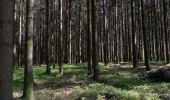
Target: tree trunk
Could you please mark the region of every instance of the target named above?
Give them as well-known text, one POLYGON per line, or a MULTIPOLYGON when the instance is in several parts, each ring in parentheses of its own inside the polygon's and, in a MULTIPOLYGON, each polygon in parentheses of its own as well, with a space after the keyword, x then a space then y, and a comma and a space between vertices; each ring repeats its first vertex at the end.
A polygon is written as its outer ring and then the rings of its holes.
POLYGON ((165 0, 163 0, 163 15, 164 19, 163 17, 164 21, 164 32, 165 36, 164 34, 165 38, 165 47, 166 51, 165 49, 166 53, 166 62, 169 63, 169 49, 168 36, 167 23, 167 1, 165 0))
POLYGON ((109 61, 107 60, 109 59, 108 57, 109 55, 108 54, 109 50, 108 52, 108 45, 109 47, 108 42, 108 20, 107 15, 108 17, 107 12, 108 14, 107 9, 107 0, 103 0, 103 5, 104 17, 103 15, 104 19, 104 38, 103 36, 104 40, 104 59, 105 65, 107 65, 109 61))
POLYGON ((23 98, 26 100, 33 100, 33 33, 34 35, 33 30, 33 25, 34 11, 35 7, 34 9, 34 0, 27 0, 26 5, 26 26, 25 41, 25 63, 24 78, 24 85, 23 98))
POLYGON ((0 0, 0 67, 1 65, 0 70, 0 99, 3 100, 12 100, 12 78, 13 54, 13 14, 14 4, 13 0, 0 0))
POLYGON ((134 9, 133 11, 134 7, 134 2, 135 1, 131 0, 131 22, 132 28, 131 26, 132 30, 132 42, 133 56, 133 68, 136 68, 137 66, 137 53, 135 52, 137 52, 136 48, 137 50, 136 45, 136 40, 135 27, 134 14, 134 9))
POLYGON ((91 11, 92 25, 92 60, 93 74, 93 78, 94 80, 98 80, 99 78, 99 70, 98 66, 97 53, 98 53, 96 48, 97 40, 96 24, 96 0, 92 0, 91 3, 91 7, 92 11, 91 11))
POLYGON ((91 0, 87 0, 87 53, 88 67, 88 75, 91 75, 92 73, 92 60, 91 51, 92 53, 91 48, 92 48, 91 45, 91 0))
POLYGON ((144 7, 144 2, 145 1, 141 0, 141 6, 142 20, 142 25, 143 35, 144 49, 145 62, 146 70, 150 70, 150 68, 148 60, 148 49, 147 42, 148 44, 146 33, 147 35, 146 30, 145 21, 145 17, 144 13, 145 15, 144 10, 145 12, 144 7))
POLYGON ((63 59, 62 55, 63 57, 62 48, 62 40, 63 26, 63 7, 62 9, 63 5, 62 7, 63 3, 62 5, 63 1, 64 0, 59 0, 59 4, 60 14, 60 27, 58 35, 59 33, 58 38, 58 42, 59 40, 58 45, 59 52, 58 55, 59 59, 58 57, 59 72, 61 74, 63 74, 63 67, 62 60, 63 62, 62 58, 63 59))
POLYGON ((46 34, 45 32, 46 36, 46 73, 48 74, 52 73, 51 72, 49 61, 49 48, 50 50, 49 45, 49 0, 46 0, 46 34))

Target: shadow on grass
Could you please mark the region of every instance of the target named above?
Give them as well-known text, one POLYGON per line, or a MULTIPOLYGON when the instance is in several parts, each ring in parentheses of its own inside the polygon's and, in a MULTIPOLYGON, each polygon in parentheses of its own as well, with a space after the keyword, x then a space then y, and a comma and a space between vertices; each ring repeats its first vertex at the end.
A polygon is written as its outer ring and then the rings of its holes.
POLYGON ((138 86, 142 85, 147 84, 147 81, 140 80, 139 78, 133 77, 128 77, 113 75, 110 75, 102 77, 100 81, 99 82, 99 83, 103 83, 107 85, 110 85, 114 87, 128 90, 132 89, 134 86, 138 86))
POLYGON ((102 84, 110 85, 114 87, 122 89, 129 90, 135 87, 136 86, 144 85, 149 83, 148 80, 143 80, 138 77, 138 74, 145 71, 145 68, 144 67, 140 67, 135 69, 133 69, 130 67, 113 67, 115 66, 112 67, 107 69, 103 69, 103 71, 101 73, 101 77, 99 81, 99 83, 104 83, 102 84))
POLYGON ((59 89, 68 88, 72 88, 76 86, 82 86, 83 84, 83 82, 81 81, 75 81, 75 82, 61 83, 48 83, 38 84, 34 84, 34 89, 36 90, 49 89, 54 89, 52 90, 59 89))
POLYGON ((52 69, 52 73, 50 74, 46 74, 44 68, 38 68, 34 71, 35 75, 35 80, 36 78, 39 82, 39 80, 43 80, 44 81, 36 84, 35 85, 35 89, 43 89, 47 88, 56 89, 67 87, 81 86, 79 85, 83 84, 83 79, 84 81, 87 76, 86 74, 87 72, 86 73, 86 68, 83 64, 82 66, 78 65, 68 65, 68 64, 64 66, 64 73, 65 74, 61 75, 58 73, 58 69, 52 69))
MULTIPOLYGON (((129 90, 133 88, 135 86, 143 85, 148 83, 148 81, 139 79, 139 77, 135 76, 139 73, 145 71, 145 68, 141 67, 137 68, 138 69, 133 69, 130 67, 118 67, 112 66, 107 69, 106 66, 99 66, 101 67, 100 80, 98 81, 97 82, 112 86, 118 88, 129 90)), ((90 80, 92 79, 87 79, 87 75, 86 66, 83 64, 82 66, 78 64, 75 65, 68 65, 64 67, 64 73, 63 75, 59 75, 57 71, 59 70, 56 70, 52 72, 52 73, 48 75, 46 74, 44 69, 41 68, 41 69, 35 71, 35 75, 36 74, 38 79, 42 80, 46 80, 41 84, 39 84, 41 88, 42 87, 46 88, 53 87, 63 87, 59 85, 65 84, 63 85, 65 86, 69 86, 74 84, 71 84, 77 81, 84 81, 86 85, 93 83, 97 83, 94 81, 90 80)))
POLYGON ((23 80, 13 80, 13 87, 15 91, 21 91, 23 87, 23 80))
MULTIPOLYGON (((137 74, 145 71, 145 69, 144 67, 140 67, 136 69, 132 69, 131 67, 125 67, 111 66, 110 65, 108 69, 107 66, 100 65, 100 80, 96 82, 97 81, 92 81, 92 80, 87 78, 87 69, 86 64, 66 64, 68 65, 64 65, 64 73, 63 75, 59 75, 58 70, 58 67, 56 67, 57 69, 52 69, 52 73, 47 75, 45 72, 45 67, 34 67, 34 79, 37 84, 35 84, 36 88, 35 86, 36 89, 49 88, 55 88, 53 89, 73 86, 79 86, 83 84, 88 85, 92 83, 101 83, 112 86, 118 88, 128 90, 132 89, 133 87, 147 84, 151 84, 149 82, 145 80, 141 80, 137 75, 137 74), (40 81, 42 82, 37 82, 40 81)), ((15 88, 21 88, 23 82, 20 77, 19 79, 14 80, 13 83, 14 84, 15 88)), ((20 72, 19 76, 21 74, 20 72)))

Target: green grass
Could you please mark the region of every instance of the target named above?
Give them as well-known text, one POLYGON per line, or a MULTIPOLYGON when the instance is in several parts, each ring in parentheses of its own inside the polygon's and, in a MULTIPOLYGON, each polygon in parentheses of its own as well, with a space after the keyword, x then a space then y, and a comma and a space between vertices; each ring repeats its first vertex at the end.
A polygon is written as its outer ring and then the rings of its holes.
POLYGON ((150 61, 149 63, 152 65, 160 65, 158 66, 163 65, 167 64, 166 61, 150 61))
MULTIPOLYGON (((109 64, 108 66, 104 66, 104 64, 100 62, 100 80, 96 82, 91 80, 87 76, 87 71, 86 64, 65 64, 64 67, 64 75, 59 75, 58 70, 58 66, 56 66, 56 69, 52 69, 52 73, 48 75, 45 74, 45 67, 39 66, 35 66, 34 69, 34 81, 36 84, 34 88, 34 96, 36 100, 78 100, 76 99, 85 100, 105 100, 103 99, 107 98, 110 100, 170 100, 170 83, 159 82, 151 82, 148 80, 143 80, 138 77, 138 74, 145 71, 145 67, 139 67, 136 69, 132 69, 131 65, 120 67, 121 65, 118 66, 113 64, 109 64)), ((23 83, 23 69, 21 68, 14 71, 14 78, 13 82, 14 92, 22 93, 23 83)))

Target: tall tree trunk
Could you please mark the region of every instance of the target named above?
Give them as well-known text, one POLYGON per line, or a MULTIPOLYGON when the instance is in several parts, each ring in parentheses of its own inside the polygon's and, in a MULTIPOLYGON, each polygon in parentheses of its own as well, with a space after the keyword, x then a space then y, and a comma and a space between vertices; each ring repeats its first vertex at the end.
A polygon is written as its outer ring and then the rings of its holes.
POLYGON ((59 4, 60 14, 60 27, 59 31, 58 35, 59 33, 58 38, 58 42, 59 40, 58 45, 59 53, 58 54, 58 58, 59 72, 61 74, 63 74, 63 64, 62 63, 63 59, 62 54, 63 56, 62 47, 62 41, 63 27, 63 7, 62 9, 63 5, 62 7, 63 3, 63 0, 59 0, 59 4))
POLYGON ((69 37, 68 32, 69 29, 68 24, 69 11, 68 6, 69 8, 69 1, 65 0, 64 3, 65 1, 65 23, 64 21, 65 25, 65 39, 64 50, 65 48, 64 53, 65 51, 64 59, 64 63, 68 63, 69 62, 68 59, 69 55, 68 54, 68 42, 69 44, 68 37, 69 37))
POLYGON ((71 30, 72 32, 71 27, 71 22, 72 24, 71 19, 71 11, 72 3, 71 5, 72 1, 73 0, 69 0, 69 16, 68 14, 69 18, 69 26, 68 24, 69 28, 69 47, 68 48, 69 52, 69 56, 68 54, 69 58, 69 63, 73 62, 72 61, 72 37, 71 30))
POLYGON ((136 68, 137 66, 137 52, 136 48, 137 50, 136 45, 136 38, 135 27, 134 14, 134 2, 135 1, 131 0, 131 22, 132 28, 131 26, 132 30, 132 42, 133 56, 133 68, 136 68))
POLYGON ((46 73, 48 74, 52 73, 51 72, 49 61, 49 48, 50 50, 49 43, 49 0, 46 0, 46 34, 45 32, 46 36, 46 40, 45 38, 46 42, 46 73))
POLYGON ((82 24, 81 19, 81 9, 82 3, 81 5, 81 0, 79 0, 79 16, 78 14, 79 18, 79 23, 78 28, 79 26, 79 32, 77 36, 77 44, 78 42, 77 46, 78 50, 77 57, 77 62, 80 63, 82 62, 81 59, 82 61, 81 57, 82 59, 81 55, 82 56, 81 52, 82 54, 81 50, 82 46, 81 48, 81 39, 82 41, 81 37, 82 33, 80 32, 82 32, 81 25, 82 24))
POLYGON ((148 60, 148 48, 147 44, 148 42, 146 34, 147 34, 146 31, 147 33, 145 23, 145 15, 144 10, 145 12, 144 7, 144 2, 145 1, 141 0, 141 6, 142 20, 142 25, 143 35, 144 49, 145 62, 146 70, 150 70, 150 68, 148 60))
POLYGON ((24 78, 24 85, 23 98, 26 100, 32 100, 33 98, 33 33, 34 35, 33 30, 33 25, 34 11, 35 9, 34 4, 34 0, 27 0, 26 5, 26 26, 25 41, 25 63, 24 78))
POLYGON ((92 53, 91 48, 92 48, 91 43, 91 0, 87 0, 87 53, 88 67, 88 75, 91 75, 92 73, 92 60, 91 51, 92 53))
POLYGON ((107 9, 107 0, 103 0, 103 5, 104 17, 103 15, 104 19, 104 38, 103 36, 104 40, 104 59, 105 65, 107 65, 109 61, 107 60, 109 59, 108 57, 109 55, 108 54, 109 50, 108 52, 108 45, 109 47, 108 42, 108 20, 107 15, 108 17, 107 12, 108 14, 107 9))
POLYGON ((98 80, 99 78, 99 70, 98 66, 97 53, 98 53, 96 48, 97 40, 96 24, 96 0, 92 0, 91 3, 91 11, 92 9, 91 14, 92 28, 92 60, 93 74, 93 78, 94 80, 98 80))
POLYGON ((3 100, 12 100, 12 78, 13 54, 13 18, 14 12, 13 14, 14 4, 13 0, 0 0, 0 67, 1 65, 0 70, 0 99, 3 100))
POLYGON ((167 23, 167 0, 163 0, 163 15, 164 19, 163 17, 164 21, 164 32, 165 36, 164 34, 165 38, 165 47, 166 51, 165 49, 166 53, 166 62, 169 63, 169 49, 168 36, 167 23))

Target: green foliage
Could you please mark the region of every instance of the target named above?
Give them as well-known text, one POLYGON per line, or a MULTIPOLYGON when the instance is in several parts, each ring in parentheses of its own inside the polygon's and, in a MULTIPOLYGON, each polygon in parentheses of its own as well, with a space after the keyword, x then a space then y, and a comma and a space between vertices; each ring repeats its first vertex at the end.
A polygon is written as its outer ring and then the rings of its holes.
POLYGON ((24 71, 22 68, 18 68, 20 69, 14 70, 13 79, 13 86, 14 90, 19 91, 21 91, 23 87, 24 71))
POLYGON ((167 62, 165 61, 150 61, 149 63, 152 65, 158 65, 158 66, 167 64, 167 62))
POLYGON ((101 100, 101 98, 106 98, 107 94, 110 94, 111 98, 109 99, 126 100, 139 100, 140 96, 139 93, 138 93, 134 91, 129 91, 123 90, 119 88, 115 88, 111 86, 103 84, 97 83, 93 83, 95 84, 91 84, 83 88, 77 87, 73 90, 75 90, 75 93, 77 93, 81 95, 81 98, 83 98, 83 97, 89 100, 91 99, 94 100, 101 100))
MULTIPOLYGON (((100 80, 96 82, 88 78, 86 64, 65 64, 64 67, 64 75, 59 75, 58 70, 58 66, 56 66, 56 69, 52 69, 52 73, 48 75, 45 73, 46 69, 44 66, 35 66, 34 69, 34 82, 36 83, 34 87, 34 95, 36 100, 73 100, 77 99, 84 100, 104 100, 109 97, 109 100, 170 100, 170 83, 166 83, 160 82, 159 83, 147 81, 148 80, 141 80, 138 76, 138 74, 146 70, 145 69, 144 67, 139 67, 133 70, 131 65, 125 66, 119 66, 111 64, 106 65, 105 67, 103 63, 99 63, 100 69, 101 71, 100 80)), ((14 86, 14 91, 16 92, 17 91, 21 93, 23 86, 23 70, 24 69, 20 68, 14 71, 14 78, 13 82, 14 86)))

